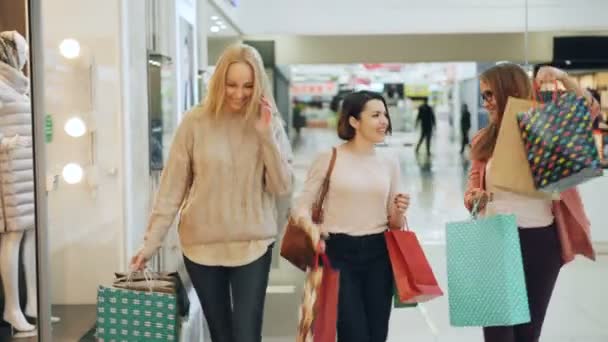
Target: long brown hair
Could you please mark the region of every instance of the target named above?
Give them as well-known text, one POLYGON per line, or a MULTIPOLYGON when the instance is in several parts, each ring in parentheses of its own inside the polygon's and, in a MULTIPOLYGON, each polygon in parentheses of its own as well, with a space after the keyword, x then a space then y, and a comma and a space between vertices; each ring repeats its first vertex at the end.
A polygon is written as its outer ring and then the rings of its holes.
POLYGON ((269 101, 274 112, 276 112, 276 105, 270 87, 270 83, 267 75, 264 69, 262 58, 256 49, 248 45, 240 43, 236 43, 226 48, 218 60, 215 70, 209 82, 208 88, 208 92, 202 104, 203 112, 217 116, 222 114, 224 104, 227 72, 229 68, 232 64, 241 62, 247 64, 252 68, 254 77, 254 85, 251 100, 246 109, 245 115, 245 119, 254 119, 260 111, 260 105, 259 100, 264 97, 269 101))
POLYGON ((488 160, 493 154, 508 98, 512 97, 529 99, 533 96, 531 80, 523 68, 516 64, 508 63, 503 63, 495 66, 487 70, 480 75, 480 80, 488 84, 492 92, 497 105, 498 115, 496 122, 490 122, 490 124, 479 132, 476 142, 472 148, 472 158, 478 160, 488 160))

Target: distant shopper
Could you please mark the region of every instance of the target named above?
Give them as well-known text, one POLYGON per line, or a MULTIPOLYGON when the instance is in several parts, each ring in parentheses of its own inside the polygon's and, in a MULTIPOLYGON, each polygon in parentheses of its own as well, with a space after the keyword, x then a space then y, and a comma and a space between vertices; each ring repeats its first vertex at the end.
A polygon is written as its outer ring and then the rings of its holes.
POLYGON ((426 140, 426 144, 427 156, 431 156, 431 143, 433 132, 436 126, 436 121, 435 114, 432 107, 428 105, 428 100, 429 99, 425 98, 423 103, 418 109, 418 115, 416 121, 416 126, 421 126, 421 135, 418 143, 415 150, 418 154, 421 145, 424 140, 426 140))
MULTIPOLYGON (((326 251, 333 267, 340 269, 340 276, 337 333, 339 342, 381 342, 387 340, 394 281, 384 233, 389 228, 400 229, 404 224, 404 215, 409 205, 409 196, 400 192, 401 176, 398 160, 377 153, 374 146, 383 141, 391 131, 391 122, 385 100, 379 93, 360 91, 348 95, 344 98, 338 123, 338 136, 346 142, 336 148, 336 160, 325 202, 324 219, 320 231, 329 235, 326 245, 326 251)), ((311 206, 316 199, 331 161, 332 151, 327 151, 318 156, 310 169, 302 192, 296 203, 294 216, 311 219, 311 206)))
POLYGON ((298 137, 300 137, 301 133, 301 129, 306 126, 306 118, 303 112, 305 108, 304 104, 299 102, 300 101, 295 101, 293 107, 293 115, 292 119, 293 121, 292 125, 295 130, 298 137))
POLYGON ((149 222, 142 249, 132 260, 132 269, 142 269, 147 261, 158 251, 176 215, 180 209, 179 232, 186 267, 200 300, 214 342, 261 342, 262 322, 265 298, 271 262, 271 252, 277 233, 275 197, 289 192, 291 184, 291 151, 285 131, 275 106, 260 54, 253 48, 239 43, 226 49, 220 58, 209 84, 209 92, 202 105, 196 107, 186 114, 176 133, 149 222))
MULTIPOLYGON (((561 267, 574 259, 575 254, 580 254, 592 259, 596 258, 590 239, 590 229, 581 198, 576 188, 569 189, 560 194, 560 199, 556 201, 532 198, 505 191, 497 191, 490 196, 485 187, 491 180, 486 170, 492 162, 493 153, 508 97, 533 99, 532 84, 526 72, 518 65, 506 63, 494 66, 480 75, 480 87, 484 107, 490 115, 490 124, 474 137, 472 143, 472 163, 465 195, 465 205, 470 211, 476 201, 483 211, 486 207, 496 214, 514 214, 518 225, 531 318, 531 322, 514 326, 485 327, 483 331, 485 342, 535 342, 539 341, 545 316, 561 267)), ((578 87, 577 83, 564 71, 551 67, 542 67, 535 78, 540 83, 553 83, 558 79, 566 89, 588 99, 593 115, 599 114, 599 107, 587 92, 578 87)))
POLYGON ((462 140, 460 153, 462 154, 467 146, 469 146, 469 131, 471 127, 471 115, 468 108, 467 104, 463 104, 462 107, 460 125, 462 140))

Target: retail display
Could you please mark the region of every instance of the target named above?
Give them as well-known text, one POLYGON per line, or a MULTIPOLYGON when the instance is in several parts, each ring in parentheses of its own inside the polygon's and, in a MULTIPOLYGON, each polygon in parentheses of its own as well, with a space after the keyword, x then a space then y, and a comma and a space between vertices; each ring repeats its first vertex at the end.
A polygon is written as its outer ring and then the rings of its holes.
POLYGON ((608 168, 608 128, 601 127, 601 128, 594 130, 593 134, 599 154, 600 161, 601 165, 604 169, 608 168))
POLYGON ((603 174, 596 144, 593 137, 591 116, 587 102, 584 97, 579 97, 574 93, 564 93, 559 95, 555 94, 554 99, 540 106, 534 106, 528 111, 519 113, 517 117, 522 138, 524 142, 528 160, 536 188, 544 192, 561 192, 603 174))
POLYGON ((37 317, 37 304, 35 250, 35 208, 31 113, 31 104, 29 96, 29 80, 22 71, 27 61, 27 42, 20 34, 14 31, 0 33, 0 202, 1 221, 0 228, 0 270, 5 297, 3 318, 18 332, 34 332, 35 326, 27 321, 25 315, 33 318, 37 317), (23 258, 27 298, 24 315, 19 302, 19 258, 21 246, 23 246, 23 258))

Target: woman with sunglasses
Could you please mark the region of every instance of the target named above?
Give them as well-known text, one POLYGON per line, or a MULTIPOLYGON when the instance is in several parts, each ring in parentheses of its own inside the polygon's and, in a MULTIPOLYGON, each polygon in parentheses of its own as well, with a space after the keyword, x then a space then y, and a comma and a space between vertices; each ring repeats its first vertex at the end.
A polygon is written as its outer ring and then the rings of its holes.
MULTIPOLYGON (((465 205, 470 211, 475 202, 479 202, 480 211, 487 208, 496 214, 515 214, 518 225, 531 318, 531 322, 514 326, 484 327, 483 331, 486 342, 535 342, 539 340, 545 316, 560 269, 564 264, 573 260, 577 253, 592 259, 596 258, 590 240, 589 225, 579 193, 575 188, 564 191, 556 201, 532 198, 505 191, 496 192, 491 194, 486 191, 486 185, 489 181, 486 171, 491 164, 500 126, 509 96, 528 99, 533 97, 532 84, 526 72, 518 65, 506 63, 494 66, 480 75, 480 89, 484 108, 488 111, 490 118, 489 126, 480 131, 472 141, 472 163, 465 195, 465 205)), ((585 96, 591 108, 592 116, 600 112, 596 101, 563 71, 552 67, 541 67, 536 76, 536 82, 543 84, 558 81, 569 91, 575 92, 580 96, 585 96)))

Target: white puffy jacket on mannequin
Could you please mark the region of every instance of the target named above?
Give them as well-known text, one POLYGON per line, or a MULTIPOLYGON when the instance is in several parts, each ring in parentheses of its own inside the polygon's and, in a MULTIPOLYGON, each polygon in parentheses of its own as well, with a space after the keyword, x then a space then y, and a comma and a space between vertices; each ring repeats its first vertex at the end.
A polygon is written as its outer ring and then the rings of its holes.
POLYGON ((0 32, 0 192, 2 219, 0 233, 0 269, 5 297, 5 304, 3 318, 17 331, 32 331, 36 328, 27 321, 19 304, 19 251, 23 239, 23 250, 24 271, 26 278, 27 301, 25 314, 32 317, 37 317, 37 301, 35 255, 34 178, 32 151, 31 103, 29 96, 29 80, 21 70, 25 64, 27 53, 27 44, 24 38, 16 32, 0 32))
POLYGON ((33 229, 35 224, 35 215, 34 206, 35 202, 34 189, 33 154, 31 132, 31 110, 30 99, 26 96, 27 84, 22 85, 22 79, 11 73, 12 68, 0 62, 0 138, 0 191, 4 221, 4 228, 1 232, 10 231, 20 231, 33 229))

